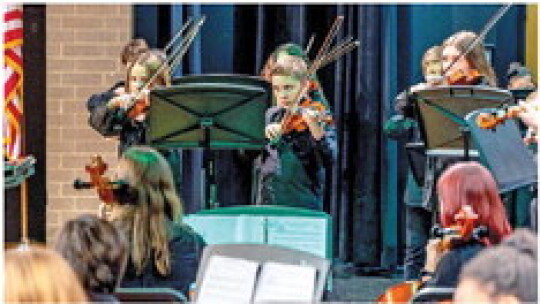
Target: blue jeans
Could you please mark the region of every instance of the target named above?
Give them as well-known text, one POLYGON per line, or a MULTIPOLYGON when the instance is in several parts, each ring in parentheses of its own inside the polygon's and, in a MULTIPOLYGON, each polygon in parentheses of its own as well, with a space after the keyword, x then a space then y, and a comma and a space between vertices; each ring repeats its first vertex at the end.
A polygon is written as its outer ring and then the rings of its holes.
POLYGON ((406 206, 405 210, 406 232, 406 243, 404 265, 404 280, 414 280, 420 278, 420 273, 424 266, 426 253, 425 248, 429 237, 429 233, 431 226, 431 212, 421 207, 406 206))

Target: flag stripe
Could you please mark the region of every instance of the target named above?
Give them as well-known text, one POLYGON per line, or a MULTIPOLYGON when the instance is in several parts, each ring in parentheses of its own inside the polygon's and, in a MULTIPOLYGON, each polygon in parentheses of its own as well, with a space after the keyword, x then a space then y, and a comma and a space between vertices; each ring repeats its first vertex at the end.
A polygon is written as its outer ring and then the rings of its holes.
POLYGON ((15 29, 8 30, 5 32, 4 41, 6 43, 8 43, 15 40, 22 39, 23 37, 23 32, 22 28, 17 28, 15 29))
POLYGON ((3 133, 4 139, 4 149, 6 156, 10 159, 15 159, 21 156, 22 144, 23 103, 23 64, 22 55, 23 33, 23 14, 21 5, 11 5, 4 14, 4 25, 3 29, 4 39, 4 72, 5 76, 4 83, 4 96, 5 100, 4 105, 4 129, 3 133))
POLYGON ((5 14, 5 22, 7 22, 18 19, 21 20, 22 20, 23 14, 21 10, 14 9, 16 10, 7 11, 5 14))

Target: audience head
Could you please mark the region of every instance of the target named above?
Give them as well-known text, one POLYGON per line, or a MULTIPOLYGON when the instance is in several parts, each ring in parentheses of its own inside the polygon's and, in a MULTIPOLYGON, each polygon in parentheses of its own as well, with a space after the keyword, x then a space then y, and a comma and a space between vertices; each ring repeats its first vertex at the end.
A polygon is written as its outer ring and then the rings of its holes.
POLYGON ((529 89, 534 90, 536 87, 533 81, 531 72, 528 68, 522 65, 518 62, 512 62, 509 66, 507 73, 507 77, 508 83, 507 87, 509 90, 518 89, 529 89))
POLYGON ((456 216, 464 206, 470 206, 473 212, 479 216, 477 224, 485 226, 488 230, 489 237, 483 239, 484 244, 498 244, 503 238, 511 233, 511 228, 507 218, 505 209, 500 197, 496 182, 490 172, 484 167, 478 163, 472 162, 461 162, 454 164, 445 170, 440 177, 437 183, 437 189, 439 200, 440 220, 442 227, 449 227, 456 224, 456 216))
MULTIPOLYGON (((493 86, 497 85, 495 73, 488 61, 483 43, 479 42, 473 49, 453 65, 446 75, 448 75, 457 70, 477 69, 480 74, 485 76, 489 85, 493 86)), ((474 32, 466 31, 460 31, 447 38, 442 45, 442 59, 443 71, 448 69, 451 63, 458 58, 460 55, 465 53, 474 40, 478 37, 474 32)))
POLYGON ((176 191, 171 169, 165 158, 153 148, 135 146, 126 150, 120 159, 117 171, 117 177, 128 183, 132 193, 129 196, 129 200, 121 200, 121 204, 113 205, 109 218, 125 233, 129 241, 130 258, 135 267, 137 274, 141 274, 148 260, 152 260, 159 272, 163 275, 167 275, 170 271, 170 254, 168 244, 169 239, 167 229, 170 221, 180 221, 183 210, 181 201, 176 191))
POLYGON ((537 235, 526 229, 517 229, 514 234, 507 238, 499 245, 483 250, 465 266, 460 275, 460 280, 455 295, 455 303, 537 303, 537 235))
POLYGON ((127 258, 127 245, 124 236, 110 223, 93 215, 86 214, 78 217, 65 223, 58 236, 55 246, 56 250, 67 260, 77 275, 81 283, 86 290, 90 292, 103 293, 112 293, 119 284, 123 274, 127 258))
POLYGON ((120 58, 123 65, 127 67, 134 63, 141 54, 149 50, 148 44, 144 39, 140 38, 135 38, 131 40, 123 47, 120 58))
POLYGON ((87 296, 76 275, 73 271, 68 263, 56 252, 45 247, 29 246, 28 248, 7 250, 5 254, 5 301, 14 303, 29 302, 65 303, 84 302, 87 300, 87 296))

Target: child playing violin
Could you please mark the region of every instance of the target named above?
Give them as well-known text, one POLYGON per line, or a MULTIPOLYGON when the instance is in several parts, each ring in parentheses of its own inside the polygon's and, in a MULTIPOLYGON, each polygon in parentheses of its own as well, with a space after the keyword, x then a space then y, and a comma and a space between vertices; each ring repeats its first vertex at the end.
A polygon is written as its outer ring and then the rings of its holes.
POLYGON ((442 45, 442 62, 445 81, 443 82, 448 85, 482 85, 497 86, 496 76, 493 69, 489 63, 486 56, 485 48, 482 42, 477 43, 468 53, 465 53, 470 45, 478 36, 474 32, 466 31, 460 31, 447 38, 442 45))
POLYGON ((146 110, 149 104, 148 99, 149 90, 157 86, 168 86, 170 83, 170 77, 167 69, 165 68, 152 83, 143 88, 146 83, 154 74, 164 61, 164 54, 156 50, 148 50, 138 54, 136 60, 128 66, 127 80, 124 85, 117 85, 105 93, 92 95, 88 101, 88 108, 90 112, 90 117, 89 122, 96 130, 106 137, 113 136, 119 136, 119 155, 130 146, 145 143, 146 124, 145 123, 146 110))
POLYGON ((323 187, 324 179, 324 168, 329 166, 335 160, 336 150, 335 128, 332 123, 326 124, 322 122, 321 117, 329 118, 329 110, 319 102, 311 99, 307 93, 310 89, 307 85, 309 80, 305 61, 297 57, 291 56, 285 60, 275 64, 268 73, 277 105, 267 110, 265 134, 270 143, 266 145, 262 155, 260 168, 261 176, 258 199, 258 204, 280 205, 307 208, 315 210, 322 210, 323 187), (287 111, 291 111, 299 95, 302 105, 297 113, 291 113, 287 122, 282 124, 282 119, 287 111))

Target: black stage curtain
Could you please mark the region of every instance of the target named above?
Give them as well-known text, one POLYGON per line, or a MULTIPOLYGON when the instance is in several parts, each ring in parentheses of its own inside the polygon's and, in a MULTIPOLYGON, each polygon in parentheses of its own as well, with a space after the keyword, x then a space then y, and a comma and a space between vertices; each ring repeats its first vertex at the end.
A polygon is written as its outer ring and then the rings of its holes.
MULTIPOLYGON (((280 44, 290 42, 306 45, 311 35, 316 33, 316 40, 311 52, 312 59, 337 15, 345 15, 345 21, 338 36, 338 41, 350 35, 360 40, 361 46, 351 54, 322 69, 318 74, 326 95, 336 118, 339 138, 338 161, 328 173, 325 188, 325 211, 331 214, 334 221, 334 232, 335 254, 343 259, 366 265, 378 265, 380 252, 379 209, 381 197, 380 174, 383 160, 381 156, 382 142, 380 67, 381 59, 381 41, 380 32, 381 7, 372 5, 239 5, 235 7, 234 60, 235 73, 255 75, 259 73, 261 67, 269 54, 280 44)), ((230 191, 230 202, 238 199, 240 192, 230 191)), ((250 198, 244 196, 242 202, 250 198)))
MULTIPOLYGON (((357 50, 321 70, 318 75, 335 116, 339 136, 338 161, 328 173, 325 188, 325 211, 332 215, 334 227, 334 256, 362 265, 375 266, 380 264, 381 240, 380 217, 382 197, 381 173, 386 161, 382 155, 384 144, 382 133, 383 117, 381 75, 382 56, 381 51, 383 42, 381 32, 382 7, 374 5, 232 5, 232 19, 233 27, 232 40, 233 46, 232 59, 218 50, 201 49, 201 45, 196 43, 190 47, 188 55, 181 68, 181 74, 197 74, 210 71, 201 70, 201 55, 221 56, 222 60, 232 63, 232 70, 223 72, 237 74, 258 75, 261 67, 269 54, 280 44, 290 42, 306 45, 311 35, 316 33, 316 40, 311 53, 312 58, 337 15, 345 15, 345 21, 338 36, 339 41, 350 35, 358 39, 361 45, 357 50)), ((219 206, 243 205, 252 203, 253 161, 257 155, 257 151, 215 151, 219 206)), ((182 195, 188 213, 195 212, 205 206, 201 201, 201 174, 202 152, 183 150, 182 155, 182 195)), ((200 5, 182 5, 170 10, 181 10, 183 18, 200 14, 206 8, 200 5)), ((150 27, 155 33, 146 34, 150 37, 160 35, 155 28, 150 27)), ((158 21, 159 27, 167 27, 171 23, 158 21)), ((141 10, 153 10, 144 6, 137 6, 141 10)), ((169 15, 161 16, 157 19, 170 19, 169 15)), ((223 33, 208 33, 209 37, 223 33)), ((136 34, 145 34, 136 28, 136 34)))

